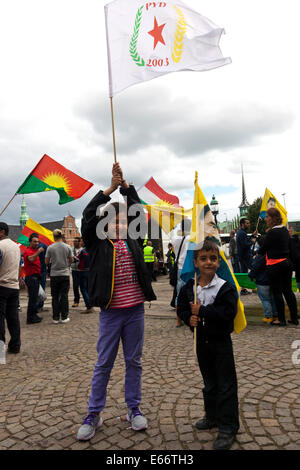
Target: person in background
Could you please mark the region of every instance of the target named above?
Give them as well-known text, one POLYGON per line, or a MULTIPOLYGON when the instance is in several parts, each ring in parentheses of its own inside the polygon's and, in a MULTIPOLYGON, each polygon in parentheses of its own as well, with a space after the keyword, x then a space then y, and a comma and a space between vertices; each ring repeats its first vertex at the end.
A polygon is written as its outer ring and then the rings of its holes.
POLYGON ((286 301, 290 312, 291 318, 289 322, 298 326, 298 317, 296 297, 292 290, 292 265, 290 259, 290 236, 288 230, 282 223, 282 217, 278 208, 269 208, 266 213, 266 221, 268 228, 263 244, 258 253, 266 256, 267 274, 269 279, 272 292, 274 297, 278 315, 278 320, 272 322, 273 325, 282 326, 286 326, 284 297, 286 301))
POLYGON ((83 314, 93 313, 94 311, 91 304, 90 304, 88 292, 88 284, 89 266, 90 260, 89 255, 85 247, 83 239, 81 237, 80 242, 80 249, 77 255, 79 262, 78 266, 80 290, 84 300, 86 308, 86 310, 79 312, 83 314))
MULTIPOLYGON (((43 243, 39 240, 38 249, 43 247, 43 251, 40 252, 39 256, 41 268, 41 277, 40 284, 44 291, 46 291, 47 268, 45 261, 45 256, 47 248, 47 245, 43 243)), ((39 312, 43 310, 44 305, 44 301, 42 301, 38 303, 37 308, 37 312, 39 312)), ((39 239, 39 235, 36 233, 32 234, 39 239)))
POLYGON ((290 241, 290 255, 293 267, 295 274, 298 289, 300 292, 300 244, 299 235, 294 233, 294 231, 293 227, 289 227, 289 233, 291 238, 290 241))
MULTIPOLYGON (((258 233, 256 230, 249 240, 247 233, 250 228, 250 221, 246 218, 242 218, 240 221, 240 228, 237 233, 236 238, 237 257, 239 264, 239 273, 248 273, 248 269, 250 268, 251 262, 251 249, 256 240, 254 236, 258 233)), ((240 292, 241 295, 245 295, 250 294, 244 287, 240 292)))
MULTIPOLYGON (((266 262, 265 256, 261 254, 257 254, 255 258, 253 259, 250 271, 248 275, 251 280, 255 279, 257 288, 258 295, 262 303, 264 311, 264 316, 263 321, 268 324, 278 319, 278 316, 275 301, 271 290, 270 285, 269 279, 267 275, 266 262)), ((257 243, 260 249, 263 245, 263 241, 265 237, 263 235, 257 239, 257 243)))
POLYGON ((148 239, 147 244, 144 248, 144 260, 151 276, 152 281, 156 282, 157 281, 154 269, 154 263, 156 258, 155 251, 150 240, 149 241, 148 239))
POLYGON ((37 304, 38 306, 38 296, 39 288, 41 280, 41 264, 39 256, 44 250, 42 247, 38 248, 39 240, 36 234, 32 233, 29 238, 29 247, 24 251, 23 255, 24 263, 25 283, 27 287, 28 291, 28 297, 27 320, 27 324, 33 324, 41 322, 42 318, 37 315, 38 311, 37 304))
POLYGON ((73 309, 74 307, 78 307, 80 299, 79 286, 80 288, 80 273, 78 268, 79 260, 77 256, 80 251, 80 246, 81 238, 79 237, 75 237, 74 242, 74 246, 72 250, 73 254, 74 261, 71 265, 72 281, 73 286, 74 300, 72 305, 73 309))
POLYGON ((183 326, 183 322, 180 318, 177 313, 177 304, 178 296, 182 287, 183 287, 185 283, 180 277, 186 255, 190 237, 191 224, 191 220, 186 218, 182 220, 181 225, 181 229, 173 239, 172 244, 174 248, 175 255, 175 259, 177 266, 177 284, 175 288, 175 305, 177 320, 176 328, 183 326))
POLYGON ((53 231, 54 243, 47 248, 45 260, 46 264, 51 263, 50 282, 52 299, 53 319, 53 323, 56 324, 60 322, 60 317, 62 323, 67 323, 69 320, 69 309, 68 294, 70 286, 70 266, 73 261, 73 257, 71 247, 63 242, 62 232, 58 229, 53 231))
POLYGON ((19 302, 19 288, 20 262, 21 254, 18 245, 8 237, 9 232, 9 228, 7 224, 3 222, 0 222, 0 339, 5 345, 5 320, 10 336, 10 340, 8 343, 7 352, 10 353, 16 354, 20 352, 21 342, 20 325, 18 308, 19 302))
POLYGON ((174 268, 175 258, 175 254, 172 243, 168 243, 168 251, 166 255, 167 261, 167 266, 169 274, 169 278, 170 277, 172 273, 174 268))
POLYGON ((232 266, 233 272, 235 273, 239 273, 239 264, 238 260, 236 242, 235 236, 235 232, 233 229, 230 233, 229 250, 229 255, 232 266))

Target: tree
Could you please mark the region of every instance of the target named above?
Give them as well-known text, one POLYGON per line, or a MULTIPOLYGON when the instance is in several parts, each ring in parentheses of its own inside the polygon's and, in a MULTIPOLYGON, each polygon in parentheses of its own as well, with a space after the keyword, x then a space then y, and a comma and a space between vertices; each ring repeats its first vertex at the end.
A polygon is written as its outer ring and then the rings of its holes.
MULTIPOLYGON (((256 230, 257 223, 259 216, 260 211, 262 202, 262 198, 258 197, 248 208, 248 218, 250 221, 251 230, 252 232, 256 230)), ((266 230, 267 226, 265 221, 260 219, 259 222, 258 227, 258 231, 260 234, 264 234, 266 230)))

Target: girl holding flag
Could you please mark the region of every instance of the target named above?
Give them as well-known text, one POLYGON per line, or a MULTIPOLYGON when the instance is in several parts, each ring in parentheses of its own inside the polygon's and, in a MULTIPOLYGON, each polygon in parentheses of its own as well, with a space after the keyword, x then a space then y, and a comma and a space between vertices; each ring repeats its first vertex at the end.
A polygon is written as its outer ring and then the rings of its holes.
MULTIPOLYGON (((82 235, 85 245, 90 257, 89 276, 89 297, 92 305, 101 308, 100 316, 99 337, 97 345, 98 360, 94 370, 89 401, 88 413, 83 422, 77 434, 78 440, 90 440, 94 435, 96 430, 103 422, 100 414, 105 406, 107 387, 113 365, 118 351, 120 339, 122 340, 124 356, 126 365, 125 382, 125 398, 128 409, 127 418, 134 430, 142 430, 147 428, 147 421, 140 410, 142 370, 141 360, 144 334, 144 300, 151 301, 157 299, 151 287, 151 279, 144 261, 143 250, 143 238, 140 231, 140 238, 133 237, 131 233, 130 224, 135 218, 129 217, 130 209, 134 204, 140 207, 140 214, 144 215, 136 190, 123 179, 122 170, 117 162, 113 166, 111 184, 109 188, 98 193, 87 206, 83 213, 82 224, 82 235), (113 203, 107 206, 100 217, 96 216, 98 208, 107 204, 110 200, 110 195, 119 187, 122 195, 127 198, 127 204, 113 203)), ((142 228, 146 229, 146 218, 142 228)))

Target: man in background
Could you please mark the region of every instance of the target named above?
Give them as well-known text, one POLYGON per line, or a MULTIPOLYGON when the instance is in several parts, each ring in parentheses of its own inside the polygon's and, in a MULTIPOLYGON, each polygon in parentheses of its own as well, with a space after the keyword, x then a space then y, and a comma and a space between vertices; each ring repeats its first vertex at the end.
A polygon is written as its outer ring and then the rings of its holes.
POLYGON ((70 286, 70 266, 74 259, 73 256, 71 247, 63 242, 63 238, 61 230, 57 229, 53 231, 54 243, 47 248, 45 261, 48 265, 51 261, 50 282, 52 299, 53 319, 53 323, 56 324, 61 320, 62 323, 67 323, 69 320, 69 309, 68 294, 70 286))
POLYGON ((8 226, 5 222, 0 222, 0 341, 5 345, 5 319, 10 336, 10 339, 7 350, 8 353, 19 353, 21 344, 19 315, 18 311, 19 299, 19 286, 20 264, 21 253, 18 245, 11 240, 8 236, 9 230, 8 226))
MULTIPOLYGON (((250 222, 248 218, 242 218, 240 221, 240 228, 237 233, 236 238, 237 256, 239 264, 240 269, 240 273, 248 273, 248 269, 250 269, 252 258, 251 253, 251 249, 253 245, 257 238, 253 238, 257 231, 249 238, 247 234, 250 228, 250 222)), ((250 294, 244 287, 240 292, 241 295, 245 295, 250 294)))
POLYGON ((73 254, 74 261, 71 265, 72 279, 74 298, 73 302, 72 307, 78 307, 80 299, 79 286, 80 288, 80 276, 79 265, 79 261, 77 257, 80 251, 80 241, 81 241, 80 237, 75 237, 74 242, 74 246, 72 250, 73 254))
POLYGON ((28 291, 27 323, 28 324, 33 324, 41 322, 42 318, 37 315, 38 310, 37 306, 38 302, 38 296, 39 288, 41 280, 41 265, 39 256, 44 250, 42 247, 38 248, 39 240, 36 233, 32 233, 29 238, 29 247, 27 247, 23 254, 24 265, 25 281, 28 291))

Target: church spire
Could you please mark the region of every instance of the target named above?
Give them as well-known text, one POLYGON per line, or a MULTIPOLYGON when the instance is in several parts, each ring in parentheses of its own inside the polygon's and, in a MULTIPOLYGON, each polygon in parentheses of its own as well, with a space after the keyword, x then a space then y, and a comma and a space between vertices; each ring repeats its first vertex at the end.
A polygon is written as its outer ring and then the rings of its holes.
POLYGON ((27 213, 26 203, 23 194, 21 208, 20 224, 22 228, 22 230, 26 223, 29 218, 28 214, 27 213))
POLYGON ((244 174, 243 169, 243 165, 241 165, 242 175, 242 201, 239 207, 240 211, 240 217, 242 217, 247 216, 248 208, 250 204, 249 203, 247 200, 245 187, 244 174))

